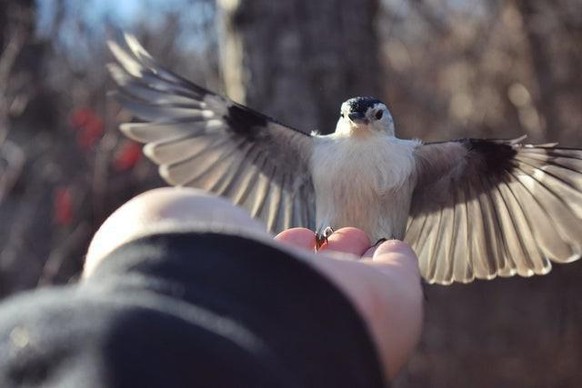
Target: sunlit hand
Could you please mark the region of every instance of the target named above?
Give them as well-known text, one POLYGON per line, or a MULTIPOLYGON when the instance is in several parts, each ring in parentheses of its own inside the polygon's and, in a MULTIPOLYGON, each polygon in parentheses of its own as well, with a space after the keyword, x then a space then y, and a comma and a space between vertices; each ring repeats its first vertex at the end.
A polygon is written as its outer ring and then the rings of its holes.
MULTIPOLYGON (((409 246, 399 241, 387 241, 377 247, 370 248, 370 242, 362 230, 354 228, 345 228, 337 230, 329 237, 328 242, 317 254, 313 253, 315 240, 313 232, 302 227, 281 232, 275 239, 284 245, 284 249, 307 261, 328 278, 351 300, 366 322, 378 351, 385 372, 390 378, 395 376, 411 355, 418 340, 421 330, 423 300, 417 260, 409 246)), ((180 231, 212 231, 238 234, 272 244, 272 239, 258 222, 251 219, 245 211, 232 205, 228 201, 197 190, 185 188, 166 188, 149 191, 133 199, 112 214, 99 229, 91 243, 86 259, 83 276, 88 278, 95 269, 114 249, 129 241, 151 234, 180 231)))
MULTIPOLYGON (((423 299, 417 257, 407 244, 395 240, 387 241, 376 247, 370 248, 370 242, 365 233, 357 228, 345 228, 335 231, 328 239, 328 243, 322 247, 318 253, 319 257, 310 262, 336 283, 353 302, 367 323, 381 357, 384 369, 389 378, 393 378, 410 357, 419 339, 422 325, 422 303, 423 299)), ((275 238, 284 243, 313 252, 315 245, 314 232, 303 228, 294 228, 281 233, 275 238)))

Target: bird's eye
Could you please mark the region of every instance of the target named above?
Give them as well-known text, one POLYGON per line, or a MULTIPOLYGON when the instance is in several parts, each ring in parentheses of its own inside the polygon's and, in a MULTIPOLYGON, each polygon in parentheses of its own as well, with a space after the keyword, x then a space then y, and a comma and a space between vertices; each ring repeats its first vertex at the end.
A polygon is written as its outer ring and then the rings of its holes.
POLYGON ((376 112, 375 117, 378 121, 379 120, 383 117, 383 112, 384 111, 380 110, 376 112))
POLYGON ((344 112, 340 113, 341 118, 344 118, 344 113, 342 113, 344 112))

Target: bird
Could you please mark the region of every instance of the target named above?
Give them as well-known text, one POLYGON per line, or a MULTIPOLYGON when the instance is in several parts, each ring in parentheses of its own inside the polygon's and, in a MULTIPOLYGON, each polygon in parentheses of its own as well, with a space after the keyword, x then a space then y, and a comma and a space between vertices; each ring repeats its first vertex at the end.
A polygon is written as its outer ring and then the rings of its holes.
POLYGON ((550 144, 524 144, 525 137, 505 140, 466 138, 432 143, 396 138, 394 119, 386 104, 374 97, 355 97, 343 102, 335 131, 327 135, 293 128, 189 81, 158 64, 133 35, 125 34, 122 39, 112 39, 108 43, 114 61, 107 67, 117 87, 113 93, 121 106, 131 111, 136 120, 120 124, 120 129, 127 137, 144 144, 143 153, 159 167, 159 173, 169 185, 196 187, 228 198, 235 204, 248 210, 252 217, 263 221, 270 232, 276 233, 291 227, 304 227, 313 230, 320 242, 341 227, 352 226, 362 229, 373 242, 399 238, 410 244, 418 256, 421 274, 426 282, 444 285, 518 275, 524 277, 549 273, 553 263, 567 263, 580 259, 582 252, 582 150, 550 144))

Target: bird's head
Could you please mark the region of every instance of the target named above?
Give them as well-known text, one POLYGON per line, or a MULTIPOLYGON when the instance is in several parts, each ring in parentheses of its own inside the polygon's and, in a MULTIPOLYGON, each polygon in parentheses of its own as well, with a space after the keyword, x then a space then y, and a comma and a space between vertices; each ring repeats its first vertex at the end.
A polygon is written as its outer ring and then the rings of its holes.
POLYGON ((344 102, 341 107, 340 118, 337 124, 336 132, 350 134, 380 133, 395 136, 393 119, 386 105, 381 101, 372 97, 354 97, 344 102))

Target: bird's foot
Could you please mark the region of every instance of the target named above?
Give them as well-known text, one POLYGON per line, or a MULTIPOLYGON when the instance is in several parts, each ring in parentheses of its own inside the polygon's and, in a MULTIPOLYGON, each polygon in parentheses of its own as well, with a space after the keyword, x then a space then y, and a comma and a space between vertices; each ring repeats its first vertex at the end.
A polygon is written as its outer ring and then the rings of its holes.
POLYGON ((316 232, 315 237, 315 251, 318 251, 324 245, 328 243, 328 239, 334 232, 333 228, 332 228, 328 226, 324 228, 320 233, 320 231, 316 232))

